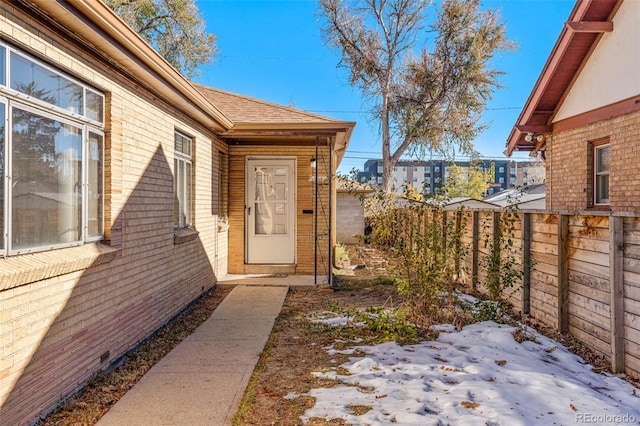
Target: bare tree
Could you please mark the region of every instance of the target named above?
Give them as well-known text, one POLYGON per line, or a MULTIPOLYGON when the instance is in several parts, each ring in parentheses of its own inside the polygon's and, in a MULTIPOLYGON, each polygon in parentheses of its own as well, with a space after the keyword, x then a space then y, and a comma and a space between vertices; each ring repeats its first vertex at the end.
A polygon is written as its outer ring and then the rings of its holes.
POLYGON ((474 139, 484 128, 479 119, 495 88, 499 87, 498 78, 501 72, 491 67, 490 61, 496 53, 514 47, 506 38, 504 25, 498 22, 498 14, 492 10, 480 11, 478 0, 442 0, 437 8, 430 0, 320 0, 320 11, 324 22, 323 33, 328 44, 341 50, 341 63, 349 72, 349 83, 362 91, 373 118, 380 123, 383 166, 383 189, 389 191, 391 187, 393 166, 409 148, 426 151, 472 153, 474 139), (427 16, 430 8, 434 17, 427 16))

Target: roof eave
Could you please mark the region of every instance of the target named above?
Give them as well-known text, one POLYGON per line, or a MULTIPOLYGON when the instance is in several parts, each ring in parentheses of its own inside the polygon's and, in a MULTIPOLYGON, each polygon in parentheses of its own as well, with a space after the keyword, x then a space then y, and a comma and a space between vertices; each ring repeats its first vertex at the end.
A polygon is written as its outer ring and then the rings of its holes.
MULTIPOLYGON (((522 139, 528 133, 550 133, 553 129, 551 122, 562 100, 573 83, 575 77, 568 86, 564 88, 564 93, 552 111, 543 111, 547 116, 547 123, 542 128, 532 127, 530 122, 537 109, 550 81, 552 81, 560 63, 570 46, 575 33, 588 31, 601 33, 613 30, 611 22, 584 23, 583 19, 590 7, 594 4, 594 0, 578 0, 575 5, 557 40, 529 97, 507 139, 505 154, 509 157, 515 151, 530 151, 534 154, 542 145, 534 143, 523 143, 522 139)), ((618 0, 611 9, 610 20, 622 1, 618 0)), ((594 47, 599 41, 600 36, 593 42, 594 47)))
POLYGON ((81 35, 128 70, 134 76, 159 95, 209 128, 217 132, 225 131, 232 127, 233 123, 198 91, 187 79, 174 68, 134 31, 102 1, 88 0, 73 0, 65 1, 58 0, 38 2, 37 7, 44 11, 67 28, 81 35), (85 19, 81 19, 73 9, 80 13, 85 19), (106 34, 115 44, 105 39, 106 34))

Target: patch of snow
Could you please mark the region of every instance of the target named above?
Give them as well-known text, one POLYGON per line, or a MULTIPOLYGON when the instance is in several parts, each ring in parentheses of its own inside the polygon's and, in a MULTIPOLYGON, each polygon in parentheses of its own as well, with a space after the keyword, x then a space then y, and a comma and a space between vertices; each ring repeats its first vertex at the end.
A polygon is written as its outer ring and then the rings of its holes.
POLYGON ((450 324, 435 327, 442 332, 437 340, 402 347, 393 342, 356 348, 367 354, 342 365, 350 375, 340 375, 336 372, 314 373, 317 377, 337 380, 342 384, 329 388, 313 389, 306 394, 315 398, 317 403, 300 417, 305 423, 314 417, 329 419, 338 418, 355 425, 387 425, 391 423, 407 425, 565 425, 585 423, 592 424, 637 424, 640 419, 640 398, 631 384, 613 375, 595 373, 592 367, 558 343, 541 335, 535 334, 535 341, 516 342, 513 337, 514 327, 488 321, 470 325, 457 332, 450 324), (354 404, 372 408, 366 413, 357 416, 348 408, 354 404))

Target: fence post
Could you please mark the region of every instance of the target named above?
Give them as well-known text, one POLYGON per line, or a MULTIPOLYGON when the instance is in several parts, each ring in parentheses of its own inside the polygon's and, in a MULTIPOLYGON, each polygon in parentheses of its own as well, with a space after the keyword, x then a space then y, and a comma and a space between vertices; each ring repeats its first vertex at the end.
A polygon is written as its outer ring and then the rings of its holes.
POLYGON ((558 257, 557 273, 558 277, 558 298, 557 302, 558 306, 558 323, 557 328, 560 333, 564 333, 568 332, 569 321, 568 290, 568 267, 569 263, 568 242, 568 221, 569 217, 567 215, 559 214, 558 219, 557 231, 558 257))
POLYGON ((492 248, 491 259, 495 260, 495 263, 491 262, 491 266, 488 272, 488 282, 492 278, 496 280, 496 284, 500 289, 502 285, 502 276, 501 272, 502 258, 501 242, 502 237, 501 222, 501 211, 494 211, 492 215, 492 248), (490 279, 490 273, 494 274, 490 279))
POLYGON ((462 238, 461 234, 462 222, 462 210, 458 209, 456 212, 456 216, 454 236, 455 240, 455 249, 454 247, 456 257, 455 260, 455 272, 458 278, 461 276, 461 261, 460 257, 461 253, 461 242, 462 238))
POLYGON ((523 314, 530 314, 530 296, 531 274, 532 265, 531 260, 531 213, 522 213, 522 227, 521 231, 522 245, 522 256, 523 278, 522 299, 521 301, 523 314))
POLYGON ((472 290, 475 292, 478 286, 478 274, 479 252, 478 254, 479 246, 479 211, 473 211, 472 214, 472 274, 472 290))
POLYGON ((623 373, 625 369, 624 334, 624 281, 623 277, 624 259, 624 246, 623 217, 615 216, 609 216, 609 223, 610 250, 609 265, 610 295, 611 335, 611 368, 614 373, 623 373))

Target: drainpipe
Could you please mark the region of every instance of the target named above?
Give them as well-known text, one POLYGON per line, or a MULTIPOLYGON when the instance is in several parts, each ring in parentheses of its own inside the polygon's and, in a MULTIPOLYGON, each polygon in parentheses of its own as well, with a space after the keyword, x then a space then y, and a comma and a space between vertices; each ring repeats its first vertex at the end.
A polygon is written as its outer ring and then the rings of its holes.
POLYGON ((318 153, 319 155, 318 144, 318 136, 316 136, 315 141, 315 158, 316 162, 314 184, 314 193, 315 197, 314 206, 314 285, 317 285, 317 264, 318 258, 317 254, 318 250, 318 176, 319 160, 318 153))
POLYGON ((334 288, 333 277, 333 252, 332 229, 334 224, 333 215, 333 185, 332 185, 334 176, 333 169, 333 153, 332 149, 333 145, 333 137, 328 137, 329 164, 328 189, 329 192, 328 196, 329 202, 329 215, 328 238, 328 280, 330 288, 334 288))

